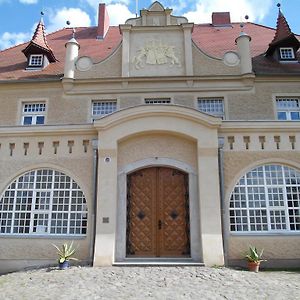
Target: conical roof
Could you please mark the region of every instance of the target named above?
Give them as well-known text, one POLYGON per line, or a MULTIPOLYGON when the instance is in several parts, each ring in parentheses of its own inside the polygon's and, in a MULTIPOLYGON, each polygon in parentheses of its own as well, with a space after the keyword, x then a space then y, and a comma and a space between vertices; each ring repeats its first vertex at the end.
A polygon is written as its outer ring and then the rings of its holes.
POLYGON ((267 55, 273 53, 277 46, 293 47, 296 48, 295 51, 299 49, 300 42, 298 40, 292 32, 285 17, 281 11, 280 7, 278 15, 275 35, 272 41, 269 45, 269 47, 266 53, 267 55))
POLYGON ((41 19, 37 25, 36 29, 31 40, 25 49, 22 50, 26 57, 29 55, 34 54, 45 54, 48 58, 49 62, 53 62, 57 61, 52 50, 48 44, 47 42, 45 30, 45 26, 42 17, 41 19))

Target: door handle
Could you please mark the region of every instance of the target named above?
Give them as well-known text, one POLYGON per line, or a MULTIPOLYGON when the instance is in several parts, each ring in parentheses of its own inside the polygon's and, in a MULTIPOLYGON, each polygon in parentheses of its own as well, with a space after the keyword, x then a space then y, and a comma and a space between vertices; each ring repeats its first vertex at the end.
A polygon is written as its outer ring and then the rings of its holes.
POLYGON ((163 222, 160 220, 158 220, 158 228, 159 230, 162 229, 163 222))

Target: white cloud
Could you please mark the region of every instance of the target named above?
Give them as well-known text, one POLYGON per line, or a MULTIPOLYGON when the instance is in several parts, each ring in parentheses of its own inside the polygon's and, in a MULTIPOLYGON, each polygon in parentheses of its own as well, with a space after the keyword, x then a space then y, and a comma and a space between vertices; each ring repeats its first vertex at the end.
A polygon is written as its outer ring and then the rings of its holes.
POLYGON ((38 0, 19 0, 20 3, 27 4, 34 4, 38 3, 38 0))
POLYGON ((225 11, 230 11, 231 15, 231 21, 235 22, 239 22, 244 20, 245 15, 249 15, 249 21, 261 21, 266 15, 272 7, 272 0, 229 0, 231 1, 225 0, 199 0, 196 4, 196 9, 188 12, 183 15, 187 17, 190 22, 201 23, 211 23, 211 16, 212 12, 225 11))
POLYGON ((21 32, 17 33, 5 32, 0 36, 0 49, 5 49, 24 42, 30 40, 31 36, 31 33, 25 33, 21 32))
POLYGON ((48 33, 49 33, 67 26, 65 21, 70 21, 71 23, 70 27, 86 27, 91 26, 91 22, 90 18, 88 14, 82 10, 78 8, 67 8, 65 7, 57 11, 50 11, 49 16, 49 25, 46 26, 47 32, 48 33))
POLYGON ((119 4, 113 4, 107 5, 107 10, 109 15, 110 25, 115 25, 124 24, 126 20, 130 18, 134 18, 135 16, 136 15, 131 12, 130 12, 127 6, 123 4, 117 3, 119 4))
POLYGON ((90 6, 96 10, 98 10, 99 2, 107 4, 105 5, 114 4, 123 4, 128 6, 130 2, 130 0, 106 0, 102 1, 96 0, 81 0, 82 3, 86 3, 90 5, 90 6))

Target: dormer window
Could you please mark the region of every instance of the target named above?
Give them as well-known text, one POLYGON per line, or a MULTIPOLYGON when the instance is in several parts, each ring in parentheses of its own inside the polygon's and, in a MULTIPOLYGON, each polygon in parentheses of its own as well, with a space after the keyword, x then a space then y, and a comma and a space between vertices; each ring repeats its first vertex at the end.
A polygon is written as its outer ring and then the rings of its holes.
POLYGON ((43 55, 38 55, 34 54, 36 55, 30 55, 29 66, 30 67, 42 67, 43 65, 43 55))
POLYGON ((283 60, 288 60, 295 59, 294 50, 294 49, 290 47, 288 48, 280 48, 280 59, 283 60))

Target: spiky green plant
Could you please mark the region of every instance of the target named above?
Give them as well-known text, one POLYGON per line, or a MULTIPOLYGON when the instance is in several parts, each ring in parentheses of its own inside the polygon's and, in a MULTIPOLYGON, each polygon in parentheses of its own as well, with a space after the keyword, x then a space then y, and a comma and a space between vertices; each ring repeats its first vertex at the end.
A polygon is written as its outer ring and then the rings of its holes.
POLYGON ((66 243, 63 244, 60 248, 54 244, 53 245, 58 251, 57 253, 59 257, 58 262, 60 263, 64 263, 65 261, 74 260, 78 260, 77 258, 71 257, 75 254, 76 250, 73 246, 73 240, 70 244, 66 243))
POLYGON ((252 246, 249 246, 249 253, 244 257, 250 262, 254 262, 259 263, 257 262, 265 261, 262 257, 264 249, 261 250, 261 252, 258 252, 257 248, 252 246))

